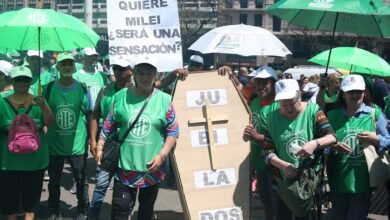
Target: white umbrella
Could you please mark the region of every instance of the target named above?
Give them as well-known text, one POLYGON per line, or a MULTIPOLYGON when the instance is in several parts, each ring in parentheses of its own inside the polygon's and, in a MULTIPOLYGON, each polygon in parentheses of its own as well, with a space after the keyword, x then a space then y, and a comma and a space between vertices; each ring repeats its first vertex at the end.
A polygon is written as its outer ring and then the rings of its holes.
POLYGON ((212 53, 233 54, 244 56, 274 56, 283 57, 291 53, 287 47, 274 35, 269 31, 265 29, 248 25, 241 24, 237 25, 231 25, 219 27, 211 30, 202 36, 189 47, 189 49, 200 52, 204 54, 212 53))

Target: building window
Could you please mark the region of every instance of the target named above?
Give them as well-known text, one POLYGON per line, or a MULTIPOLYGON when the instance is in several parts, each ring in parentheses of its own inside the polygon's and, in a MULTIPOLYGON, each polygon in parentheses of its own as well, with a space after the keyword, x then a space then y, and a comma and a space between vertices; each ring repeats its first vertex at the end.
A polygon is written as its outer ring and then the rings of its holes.
POLYGON ((233 6, 233 0, 226 0, 226 6, 224 7, 228 8, 232 8, 233 6))
POLYGON ((261 26, 259 27, 263 26, 263 15, 261 14, 255 14, 255 26, 261 26))
POLYGON ((243 24, 247 24, 247 14, 240 14, 240 23, 243 24))
POLYGON ((255 0, 255 7, 258 8, 263 8, 263 6, 264 0, 255 0))
POLYGON ((278 32, 282 31, 281 30, 281 19, 279 17, 273 16, 273 31, 278 32))
POLYGON ((243 8, 248 8, 248 0, 240 0, 240 7, 243 8))

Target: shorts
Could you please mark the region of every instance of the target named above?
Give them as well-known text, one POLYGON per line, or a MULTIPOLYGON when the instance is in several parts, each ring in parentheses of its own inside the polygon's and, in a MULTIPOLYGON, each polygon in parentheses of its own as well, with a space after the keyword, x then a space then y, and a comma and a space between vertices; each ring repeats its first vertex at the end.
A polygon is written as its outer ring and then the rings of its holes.
POLYGON ((18 212, 21 204, 22 210, 26 212, 34 212, 39 204, 40 200, 43 183, 44 169, 43 170, 31 171, 16 171, 4 170, 0 171, 0 194, 2 198, 1 200, 0 209, 4 215, 9 215, 14 214, 18 212))

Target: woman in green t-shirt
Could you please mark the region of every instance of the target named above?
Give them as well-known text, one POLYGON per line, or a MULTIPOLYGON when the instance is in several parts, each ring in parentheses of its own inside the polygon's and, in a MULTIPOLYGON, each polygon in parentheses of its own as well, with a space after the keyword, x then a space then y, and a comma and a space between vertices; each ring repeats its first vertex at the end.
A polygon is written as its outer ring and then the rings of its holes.
MULTIPOLYGON (((282 178, 293 178, 297 176, 299 172, 297 168, 300 164, 300 157, 304 157, 311 156, 315 150, 335 143, 336 139, 332 128, 323 112, 319 109, 318 105, 304 102, 301 101, 298 82, 292 78, 276 81, 275 86, 276 93, 275 100, 279 102, 279 109, 269 113, 265 128, 265 138, 263 144, 263 156, 267 164, 277 167, 282 178)), ((278 213, 277 220, 292 219, 293 213, 280 198, 278 204, 278 213)), ((299 217, 295 216, 295 220, 309 219, 309 212, 307 216, 299 217)))
POLYGON ((112 211, 111 215, 112 219, 127 219, 137 199, 137 194, 139 194, 138 199, 139 205, 138 220, 151 219, 153 215, 154 207, 161 181, 165 178, 166 162, 165 160, 175 143, 179 132, 174 109, 171 100, 171 96, 153 88, 157 72, 156 64, 150 60, 138 61, 133 70, 135 86, 128 87, 121 90, 116 93, 113 99, 113 105, 104 123, 98 143, 95 157, 99 166, 105 138, 117 131, 120 138, 124 135, 130 123, 134 121, 144 105, 146 106, 132 129, 128 134, 121 145, 120 150, 120 158, 117 171, 115 173, 115 178, 112 205, 112 211))
POLYGON ((50 124, 53 120, 53 115, 50 108, 47 104, 42 96, 34 97, 28 93, 32 79, 31 71, 26 67, 14 67, 11 72, 12 83, 14 88, 14 93, 5 98, 0 98, 0 135, 3 139, 0 143, 0 199, 2 212, 9 219, 17 219, 16 214, 20 207, 25 213, 25 220, 30 220, 34 219, 36 206, 39 204, 43 181, 44 170, 47 168, 49 155, 47 146, 43 143, 35 152, 29 153, 13 153, 8 150, 7 138, 7 134, 16 115, 15 110, 19 114, 27 114, 35 123, 39 131, 42 139, 42 126, 50 124))
POLYGON ((349 220, 363 220, 367 219, 371 190, 369 184, 369 176, 366 159, 363 150, 362 142, 369 142, 377 147, 379 153, 384 152, 390 145, 390 136, 387 130, 387 122, 385 116, 378 110, 365 104, 363 100, 365 96, 364 92, 366 87, 363 77, 359 75, 348 75, 341 83, 341 87, 339 103, 339 107, 329 112, 328 115, 329 121, 337 135, 338 141, 337 146, 343 149, 347 149, 348 154, 344 154, 336 151, 329 155, 328 164, 328 176, 330 185, 332 206, 332 219, 349 220))

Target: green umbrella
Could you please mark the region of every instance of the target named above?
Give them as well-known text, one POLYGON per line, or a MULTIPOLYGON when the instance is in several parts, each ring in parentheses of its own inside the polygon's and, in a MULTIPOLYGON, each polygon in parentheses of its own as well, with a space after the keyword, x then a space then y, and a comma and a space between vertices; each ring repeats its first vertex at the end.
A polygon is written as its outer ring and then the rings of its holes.
MULTIPOLYGON (((338 68, 348 70, 352 72, 363 73, 372 75, 385 76, 390 76, 390 65, 383 59, 377 55, 365 50, 355 47, 338 47, 332 49, 332 56, 329 62, 329 67, 338 68)), ((326 66, 328 62, 329 50, 322 52, 307 61, 326 66)))
POLYGON ((390 35, 390 27, 389 23, 383 21, 381 15, 388 16, 390 17, 390 13, 386 9, 385 5, 382 0, 307 0, 281 0, 267 8, 266 11, 283 19, 288 21, 289 23, 309 28, 327 31, 347 32, 356 33, 364 35, 383 37, 390 35))
MULTIPOLYGON (((382 0, 297 0, 281 0, 266 9, 267 12, 288 21, 289 23, 316 29, 327 31, 333 31, 332 36, 329 56, 331 56, 335 32, 349 32, 372 36, 384 37, 390 35, 390 11, 382 0)), ((328 69, 328 64, 326 70, 328 69)))
POLYGON ((34 50, 57 51, 69 51, 76 48, 95 47, 100 37, 90 28, 84 23, 78 19, 72 16, 54 11, 50 9, 42 9, 24 8, 17 11, 11 11, 0 14, 0 36, 4 36, 0 40, 0 47, 21 50, 34 50))
POLYGON ((0 54, 3 54, 9 56, 20 56, 19 52, 17 50, 13 49, 4 48, 0 48, 0 54))

